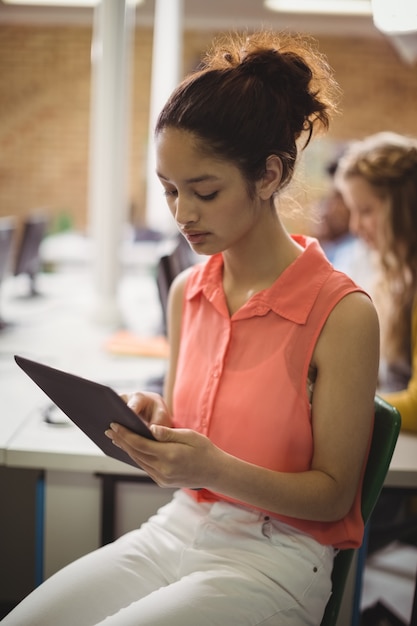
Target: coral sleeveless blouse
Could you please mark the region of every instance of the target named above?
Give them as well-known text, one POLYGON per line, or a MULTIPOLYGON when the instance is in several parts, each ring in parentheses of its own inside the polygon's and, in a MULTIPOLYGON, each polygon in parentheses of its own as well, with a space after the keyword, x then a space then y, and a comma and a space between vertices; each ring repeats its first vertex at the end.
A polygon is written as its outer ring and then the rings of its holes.
MULTIPOLYGON (((347 294, 362 290, 349 278, 332 267, 315 239, 301 236, 293 237, 305 250, 278 278, 271 287, 256 294, 230 317, 222 285, 223 258, 221 254, 210 257, 206 264, 195 266, 187 280, 184 298, 180 348, 174 394, 174 426, 193 429, 207 436, 221 449, 250 463, 280 472, 301 472, 310 469, 313 452, 311 409, 307 392, 308 369, 317 339, 332 309, 347 294)), ((363 526, 360 503, 361 493, 359 489, 351 510, 345 518, 335 522, 319 522, 266 513, 314 537, 320 543, 341 548, 357 547, 362 542, 363 526)), ((234 500, 204 489, 198 491, 186 490, 198 501, 234 500)))

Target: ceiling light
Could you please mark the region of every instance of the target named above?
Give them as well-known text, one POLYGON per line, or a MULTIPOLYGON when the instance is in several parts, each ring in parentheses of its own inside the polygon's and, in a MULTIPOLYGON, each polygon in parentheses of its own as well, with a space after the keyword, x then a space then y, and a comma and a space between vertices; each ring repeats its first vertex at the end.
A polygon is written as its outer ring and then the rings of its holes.
MULTIPOLYGON (((22 5, 41 6, 69 7, 93 7, 99 4, 101 0, 1 0, 6 4, 22 5)), ((127 0, 127 4, 142 4, 144 0, 127 0)))
POLYGON ((372 14, 371 7, 371 0, 264 0, 264 4, 266 8, 275 11, 288 13, 292 13, 340 15, 362 15, 369 16, 372 14))
POLYGON ((417 4, 408 0, 395 0, 395 3, 391 0, 372 0, 373 20, 376 28, 382 32, 389 34, 413 32, 417 31, 417 4))
POLYGON ((65 6, 84 7, 88 7, 95 6, 101 0, 3 0, 3 3, 8 4, 28 5, 45 6, 65 6))

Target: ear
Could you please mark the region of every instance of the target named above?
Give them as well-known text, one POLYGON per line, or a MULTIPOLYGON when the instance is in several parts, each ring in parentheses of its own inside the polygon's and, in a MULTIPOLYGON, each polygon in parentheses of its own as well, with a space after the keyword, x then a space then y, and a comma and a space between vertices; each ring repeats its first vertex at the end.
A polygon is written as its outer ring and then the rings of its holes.
POLYGON ((283 168, 281 159, 276 155, 271 155, 266 159, 265 172, 262 178, 257 183, 257 192, 260 198, 264 200, 269 200, 275 192, 277 192, 281 183, 283 168))

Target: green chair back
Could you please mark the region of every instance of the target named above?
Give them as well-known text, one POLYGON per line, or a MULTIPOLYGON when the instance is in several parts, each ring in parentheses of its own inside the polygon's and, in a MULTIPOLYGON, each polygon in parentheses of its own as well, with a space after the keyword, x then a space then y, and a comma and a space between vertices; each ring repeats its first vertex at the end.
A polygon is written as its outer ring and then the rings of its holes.
MULTIPOLYGON (((398 410, 376 395, 375 400, 375 420, 370 451, 365 472, 362 493, 362 517, 366 525, 377 502, 385 480, 401 427, 401 418, 398 410)), ((332 575, 332 594, 328 603, 320 626, 335 626, 337 621, 347 578, 355 550, 348 549, 339 551, 335 558, 332 575)))

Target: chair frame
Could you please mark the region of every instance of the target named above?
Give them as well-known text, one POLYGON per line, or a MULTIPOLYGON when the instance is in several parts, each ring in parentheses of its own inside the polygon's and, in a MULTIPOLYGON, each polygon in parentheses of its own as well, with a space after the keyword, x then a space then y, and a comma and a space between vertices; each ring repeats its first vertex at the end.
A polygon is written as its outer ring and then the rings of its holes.
POLYGON ((401 428, 401 417, 398 410, 377 395, 375 399, 375 418, 373 435, 363 482, 361 507, 365 528, 364 539, 361 547, 357 549, 351 549, 341 550, 335 557, 332 575, 332 593, 325 610, 320 626, 336 626, 337 621, 351 564, 356 551, 358 551, 358 564, 357 569, 352 624, 358 623, 360 592, 367 545, 368 522, 382 490, 401 428))

